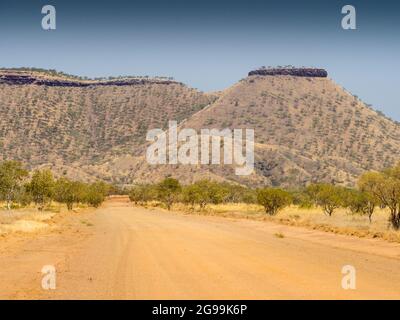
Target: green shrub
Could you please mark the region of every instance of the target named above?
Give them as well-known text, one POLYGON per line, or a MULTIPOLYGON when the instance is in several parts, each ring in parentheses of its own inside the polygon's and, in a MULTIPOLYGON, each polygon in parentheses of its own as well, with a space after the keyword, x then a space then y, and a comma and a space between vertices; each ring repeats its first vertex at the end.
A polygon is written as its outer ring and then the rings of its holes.
POLYGON ((0 164, 0 199, 6 201, 6 206, 9 211, 12 207, 12 203, 16 200, 16 198, 21 191, 23 181, 28 175, 28 171, 24 169, 22 163, 15 161, 6 161, 0 164))
POLYGON ((313 201, 313 200, 310 195, 307 191, 306 189, 301 189, 292 191, 291 192, 293 204, 299 206, 299 208, 308 209, 312 208, 314 204, 313 201))
POLYGON ((389 222, 395 230, 400 230, 400 163, 394 167, 384 170, 381 172, 368 172, 364 174, 359 178, 358 183, 359 188, 368 195, 369 199, 375 202, 377 204, 389 208, 390 212, 389 222))
POLYGON ((345 205, 344 200, 346 196, 346 190, 342 187, 329 184, 313 184, 308 187, 307 190, 308 193, 313 200, 315 204, 322 207, 325 214, 329 216, 333 214, 334 210, 340 207, 345 205))
POLYGON ((267 214, 271 215, 275 215, 278 211, 291 204, 292 200, 290 193, 281 189, 273 188, 265 188, 257 191, 257 199, 258 203, 264 207, 267 214))
POLYGON ((33 200, 40 210, 43 210, 44 206, 49 203, 52 199, 54 195, 54 191, 55 183, 52 172, 47 169, 43 170, 36 170, 33 175, 30 182, 27 186, 27 190, 32 196, 33 200))
POLYGON ((58 201, 58 202, 66 204, 68 210, 73 210, 73 205, 80 202, 84 202, 87 190, 85 185, 80 182, 74 181, 64 178, 59 178, 55 184, 54 200, 58 201))
POLYGON ((170 177, 168 177, 158 184, 157 189, 157 198, 166 205, 167 209, 170 210, 173 203, 177 200, 182 188, 178 180, 175 179, 170 177))
POLYGON ((155 187, 151 185, 147 184, 142 184, 144 185, 137 185, 131 188, 129 192, 129 199, 136 204, 144 204, 150 201, 157 199, 157 191, 155 187))
POLYGON ((344 198, 344 206, 350 210, 354 214, 359 214, 368 216, 370 222, 372 222, 372 216, 374 212, 375 208, 378 204, 377 199, 368 193, 366 192, 354 189, 348 189, 344 198))
POLYGON ((200 206, 200 209, 204 209, 208 204, 218 204, 224 202, 230 191, 224 185, 208 180, 201 180, 194 183, 183 188, 182 194, 182 198, 184 203, 191 204, 193 208, 196 204, 200 206))

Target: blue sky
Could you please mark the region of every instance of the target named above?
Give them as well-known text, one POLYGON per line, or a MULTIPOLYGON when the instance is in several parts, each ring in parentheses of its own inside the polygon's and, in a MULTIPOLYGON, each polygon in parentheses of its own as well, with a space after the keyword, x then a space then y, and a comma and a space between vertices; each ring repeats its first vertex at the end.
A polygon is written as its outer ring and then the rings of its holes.
POLYGON ((7 67, 27 66, 57 69, 68 73, 92 77, 116 75, 151 75, 172 76, 176 79, 205 92, 224 89, 247 75, 248 71, 263 65, 280 65, 313 66, 326 68, 330 78, 375 107, 396 120, 400 120, 400 105, 398 97, 400 66, 399 56, 400 50, 400 3, 395 1, 351 1, 314 0, 296 1, 216 1, 187 1, 180 0, 143 2, 118 0, 110 1, 72 1, 0 0, 0 66, 7 67), (57 12, 57 31, 45 31, 41 29, 41 7, 47 4, 55 5, 57 12), (355 5, 357 12, 357 31, 346 31, 341 28, 341 7, 346 4, 355 5))

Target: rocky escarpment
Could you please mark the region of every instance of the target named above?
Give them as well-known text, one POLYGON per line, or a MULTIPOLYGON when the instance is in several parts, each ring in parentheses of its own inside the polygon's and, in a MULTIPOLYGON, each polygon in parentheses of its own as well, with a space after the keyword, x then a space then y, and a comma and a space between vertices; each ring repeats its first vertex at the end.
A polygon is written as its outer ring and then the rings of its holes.
POLYGON ((255 75, 270 76, 285 75, 301 77, 317 77, 326 78, 328 74, 326 70, 322 69, 312 68, 261 68, 256 70, 250 71, 248 75, 250 76, 255 75))
POLYGON ((14 72, 0 70, 0 84, 17 85, 33 85, 57 87, 78 87, 101 86, 130 86, 134 85, 157 84, 162 84, 166 85, 171 84, 182 84, 172 80, 153 78, 132 78, 112 80, 105 80, 101 81, 91 80, 79 80, 63 78, 49 77, 39 74, 24 72, 12 71, 14 72))

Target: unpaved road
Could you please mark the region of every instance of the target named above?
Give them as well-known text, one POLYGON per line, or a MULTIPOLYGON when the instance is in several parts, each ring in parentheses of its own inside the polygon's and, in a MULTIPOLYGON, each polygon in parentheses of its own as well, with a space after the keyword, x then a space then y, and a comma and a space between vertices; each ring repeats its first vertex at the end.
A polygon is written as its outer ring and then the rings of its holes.
POLYGON ((279 299, 321 299, 400 298, 400 245, 381 241, 353 238, 264 222, 168 213, 164 211, 134 208, 123 199, 107 202, 103 207, 91 213, 69 217, 58 230, 38 235, 32 238, 20 237, 12 241, 4 241, 0 246, 0 298, 23 299, 279 299), (57 273, 57 290, 46 291, 41 288, 41 270, 44 265, 55 265, 57 273), (344 265, 353 265, 356 270, 356 290, 344 290, 341 286, 342 275, 341 270, 344 265))

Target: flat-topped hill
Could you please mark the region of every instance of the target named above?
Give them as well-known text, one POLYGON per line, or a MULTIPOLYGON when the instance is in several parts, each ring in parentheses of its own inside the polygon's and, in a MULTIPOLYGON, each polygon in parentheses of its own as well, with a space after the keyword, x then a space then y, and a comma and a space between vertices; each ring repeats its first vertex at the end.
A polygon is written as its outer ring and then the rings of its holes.
POLYGON ((182 84, 175 81, 171 78, 161 77, 149 78, 151 77, 123 77, 113 78, 87 79, 55 72, 57 71, 44 70, 36 71, 38 70, 12 69, 0 69, 0 84, 17 85, 34 85, 58 87, 78 87, 101 86, 125 86, 134 85, 157 84, 162 84, 166 85, 173 84, 182 84))
POLYGON ((326 70, 322 69, 314 68, 261 68, 249 72, 248 75, 250 76, 254 75, 269 76, 286 75, 290 76, 305 77, 313 77, 326 78, 328 74, 326 70))
POLYGON ((123 180, 125 173, 119 173, 119 168, 107 168, 103 171, 90 172, 90 166, 117 155, 134 154, 145 141, 147 131, 154 128, 165 128, 170 118, 181 122, 214 101, 214 97, 169 79, 125 78, 98 80, 75 79, 67 75, 44 72, 17 70, 0 70, 0 160, 11 159, 22 161, 32 168, 44 165, 51 165, 54 171, 78 179, 85 180, 95 177, 103 179, 118 177, 123 180))

